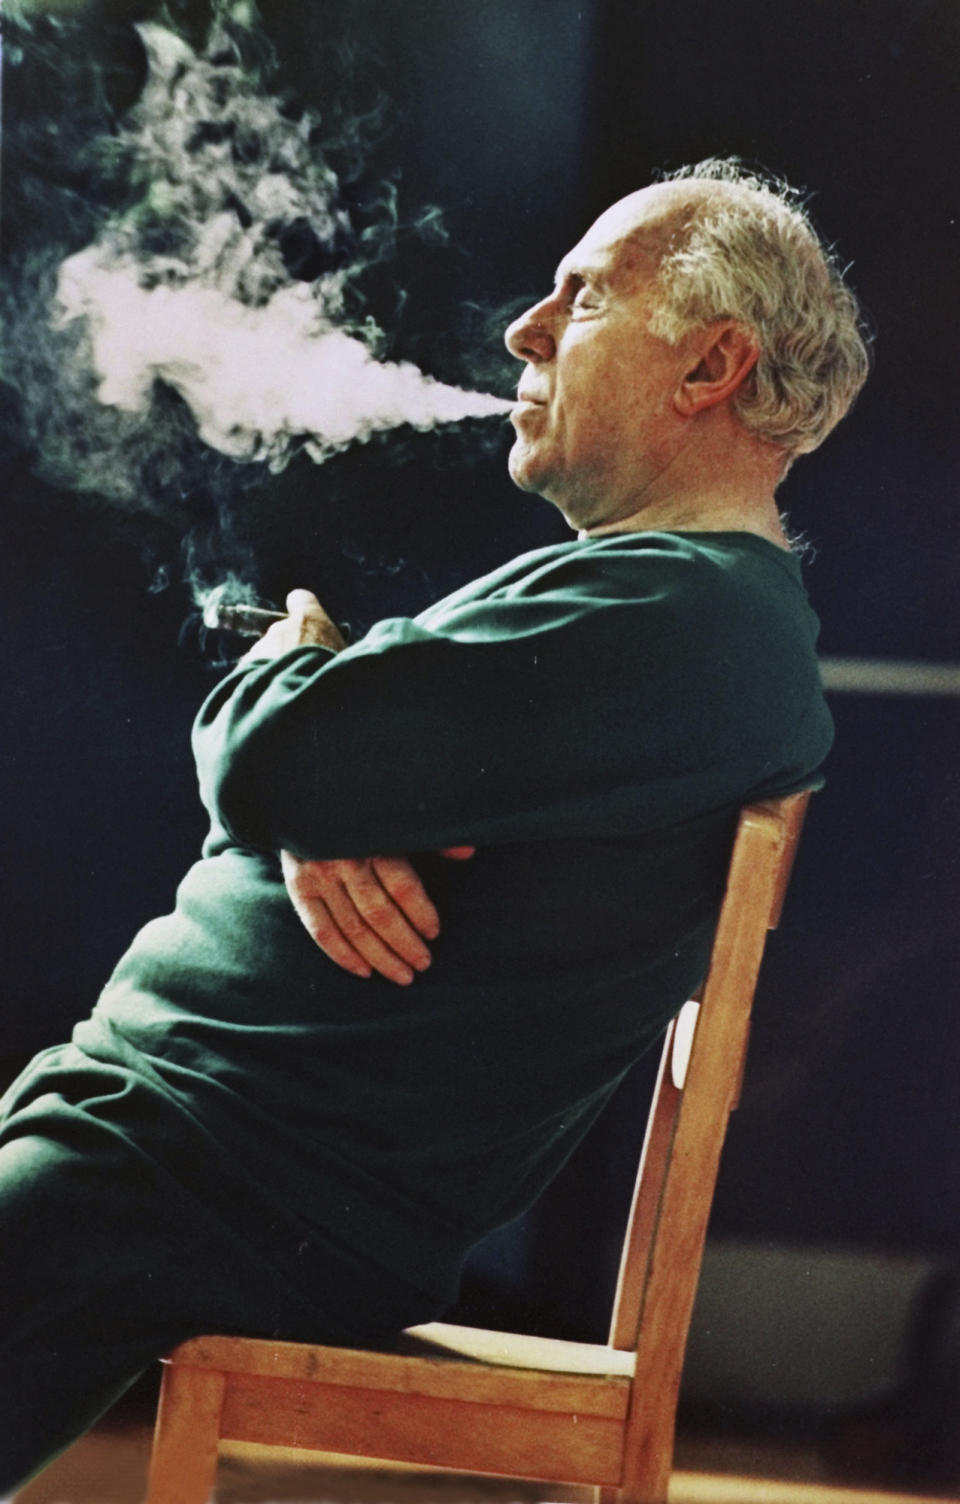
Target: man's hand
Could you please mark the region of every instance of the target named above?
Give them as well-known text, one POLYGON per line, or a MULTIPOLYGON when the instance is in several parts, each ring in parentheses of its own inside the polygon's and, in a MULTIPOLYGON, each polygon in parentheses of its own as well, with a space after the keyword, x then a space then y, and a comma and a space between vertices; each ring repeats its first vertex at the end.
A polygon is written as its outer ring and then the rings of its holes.
MULTIPOLYGON (((295 910, 311 937, 333 962, 359 977, 370 977, 374 971, 400 985, 409 985, 417 972, 430 966, 431 955, 426 943, 440 934, 439 917, 411 863, 402 857, 377 857, 366 859, 300 860, 285 851, 280 855, 284 879, 295 910)), ((474 854, 472 846, 447 848, 442 854, 454 860, 466 860, 474 854)))
POLYGON ((336 625, 326 613, 315 596, 307 590, 296 589, 286 597, 288 616, 270 626, 268 630, 244 656, 241 662, 250 662, 259 659, 277 657, 300 645, 316 644, 338 652, 347 645, 336 625))

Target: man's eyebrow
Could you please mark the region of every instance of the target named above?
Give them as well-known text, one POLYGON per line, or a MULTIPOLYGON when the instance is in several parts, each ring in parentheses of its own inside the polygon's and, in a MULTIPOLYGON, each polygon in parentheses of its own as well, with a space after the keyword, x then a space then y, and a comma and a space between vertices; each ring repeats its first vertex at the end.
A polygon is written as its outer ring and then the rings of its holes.
POLYGON ((592 265, 588 262, 569 262, 565 260, 558 265, 555 275, 555 286, 558 288, 570 279, 581 283, 588 282, 599 285, 606 280, 599 268, 592 265))

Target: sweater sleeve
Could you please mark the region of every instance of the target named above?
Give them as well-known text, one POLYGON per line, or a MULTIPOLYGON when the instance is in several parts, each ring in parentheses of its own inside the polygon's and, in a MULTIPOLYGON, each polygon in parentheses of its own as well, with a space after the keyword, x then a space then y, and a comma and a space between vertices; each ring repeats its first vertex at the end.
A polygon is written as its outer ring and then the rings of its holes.
POLYGON ((789 739, 810 696, 766 632, 768 674, 757 675, 757 620, 731 603, 730 581, 675 551, 621 559, 567 556, 489 595, 454 597, 448 608, 380 623, 363 641, 335 656, 313 645, 237 670, 220 684, 202 708, 193 736, 203 798, 216 824, 238 845, 322 858, 433 850, 445 845, 639 833, 739 798, 796 752, 789 739), (779 709, 762 681, 792 685, 779 709))
POLYGON ((433 630, 408 619, 382 623, 360 643, 336 656, 309 646, 235 672, 219 685, 202 709, 193 734, 203 799, 213 817, 237 844, 319 857, 434 849, 450 844, 527 838, 556 831, 556 806, 568 804, 599 770, 590 768, 589 706, 592 662, 612 629, 595 606, 573 609, 567 596, 553 604, 541 597, 473 604, 458 620, 459 636, 433 630))

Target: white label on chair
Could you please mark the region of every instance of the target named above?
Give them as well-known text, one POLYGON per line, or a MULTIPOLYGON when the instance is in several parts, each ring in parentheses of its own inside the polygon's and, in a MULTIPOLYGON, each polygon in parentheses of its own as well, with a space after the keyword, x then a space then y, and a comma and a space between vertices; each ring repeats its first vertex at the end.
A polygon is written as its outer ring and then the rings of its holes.
POLYGON ((671 1078, 676 1089, 681 1091, 684 1087, 700 1006, 696 1000, 689 1000, 682 1006, 676 1020, 671 1058, 671 1078))

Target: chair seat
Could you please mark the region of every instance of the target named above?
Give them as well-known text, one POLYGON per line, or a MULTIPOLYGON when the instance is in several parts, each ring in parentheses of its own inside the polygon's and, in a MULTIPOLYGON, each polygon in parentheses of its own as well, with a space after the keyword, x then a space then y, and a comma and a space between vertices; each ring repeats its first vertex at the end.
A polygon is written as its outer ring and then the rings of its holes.
POLYGON ((631 1378, 635 1367, 635 1352, 618 1350, 605 1344, 588 1344, 539 1336, 504 1332, 438 1322, 409 1327, 398 1344, 398 1351, 424 1352, 440 1358, 468 1360, 521 1369, 531 1368, 559 1373, 631 1378))
POLYGON ((182 1344, 165 1360, 171 1371, 217 1381, 221 1395, 218 1429, 221 1439, 299 1448, 533 1478, 563 1477, 567 1482, 618 1482, 635 1355, 606 1347, 432 1323, 405 1331, 394 1351, 363 1350, 231 1337, 201 1337, 182 1344))
POLYGON ((434 1322, 406 1329, 391 1350, 358 1349, 238 1337, 204 1336, 180 1344, 163 1362, 230 1374, 372 1390, 377 1389, 477 1402, 504 1402, 507 1394, 534 1408, 624 1418, 636 1356, 611 1347, 434 1322))

